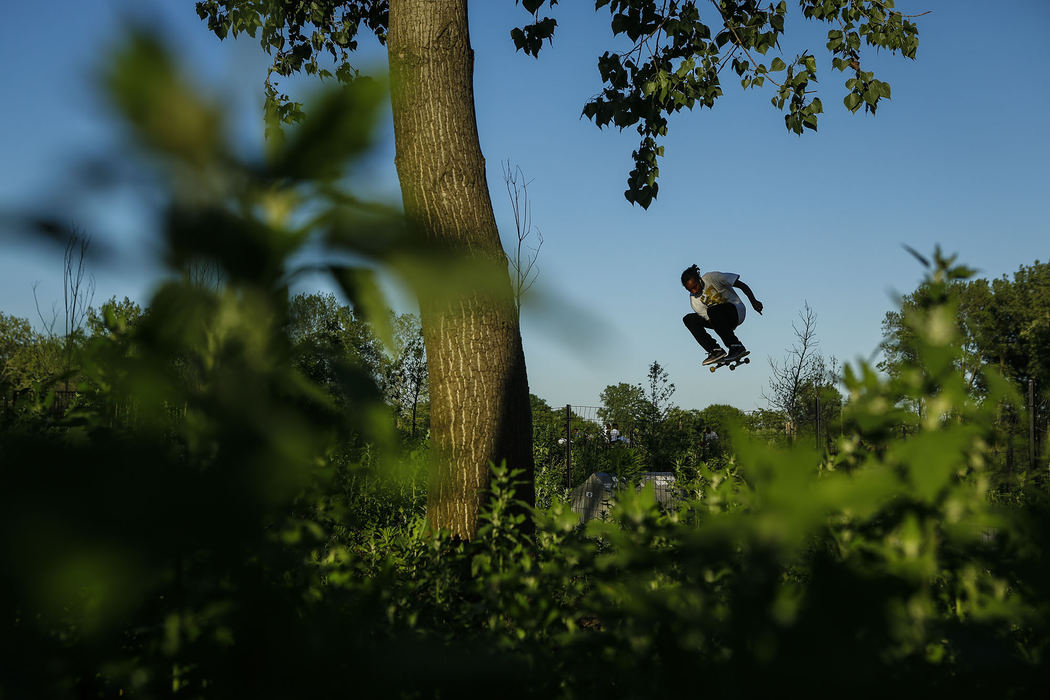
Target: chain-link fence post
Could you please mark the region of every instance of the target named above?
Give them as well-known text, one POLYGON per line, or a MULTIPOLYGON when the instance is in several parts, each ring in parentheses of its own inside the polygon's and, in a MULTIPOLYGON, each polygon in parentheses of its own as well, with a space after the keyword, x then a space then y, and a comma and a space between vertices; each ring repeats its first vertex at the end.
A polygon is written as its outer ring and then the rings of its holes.
POLYGON ((1036 464, 1036 442, 1035 427, 1036 423, 1035 416, 1036 409, 1035 398, 1034 379, 1030 378, 1028 382, 1028 406, 1029 424, 1028 428, 1029 446, 1029 470, 1034 471, 1036 464))
POLYGON ((567 404, 565 408, 565 471, 566 469, 565 485, 567 490, 572 490, 571 475, 571 442, 572 438, 571 431, 571 405, 567 404))

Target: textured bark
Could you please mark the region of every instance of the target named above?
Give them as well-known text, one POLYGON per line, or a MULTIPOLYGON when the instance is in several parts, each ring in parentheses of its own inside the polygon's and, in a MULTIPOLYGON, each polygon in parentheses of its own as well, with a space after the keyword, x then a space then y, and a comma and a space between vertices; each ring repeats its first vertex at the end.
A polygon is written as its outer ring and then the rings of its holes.
POLYGON ((490 200, 474 111, 473 56, 469 40, 466 0, 391 0, 388 41, 396 147, 396 162, 406 215, 434 243, 498 268, 506 284, 451 299, 438 293, 420 300, 430 382, 432 448, 437 456, 428 499, 428 521, 431 528, 450 530, 455 536, 471 539, 477 531, 477 514, 489 482, 489 463, 505 459, 510 467, 525 469, 529 492, 518 495, 532 503, 531 417, 524 358, 507 267, 490 200))

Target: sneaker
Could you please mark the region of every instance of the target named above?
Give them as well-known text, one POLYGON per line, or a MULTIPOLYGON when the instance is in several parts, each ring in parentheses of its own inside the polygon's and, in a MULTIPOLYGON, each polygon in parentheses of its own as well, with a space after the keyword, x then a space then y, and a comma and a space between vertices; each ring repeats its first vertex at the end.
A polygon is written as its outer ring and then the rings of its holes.
POLYGON ((702 361, 702 365, 710 365, 716 363, 727 355, 726 351, 721 348, 717 348, 714 350, 709 352, 706 358, 702 361))
POLYGON ((746 348, 741 344, 730 345, 728 354, 730 359, 735 359, 747 354, 746 348))

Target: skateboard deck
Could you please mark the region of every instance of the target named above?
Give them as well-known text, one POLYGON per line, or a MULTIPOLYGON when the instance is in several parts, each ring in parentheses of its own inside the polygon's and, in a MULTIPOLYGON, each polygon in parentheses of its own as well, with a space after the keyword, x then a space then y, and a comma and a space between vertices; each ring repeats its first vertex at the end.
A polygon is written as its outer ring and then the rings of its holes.
POLYGON ((720 367, 729 366, 730 370, 735 371, 736 367, 742 364, 747 364, 750 362, 749 351, 745 351, 743 354, 736 356, 727 356, 714 363, 709 366, 710 371, 714 372, 720 367))

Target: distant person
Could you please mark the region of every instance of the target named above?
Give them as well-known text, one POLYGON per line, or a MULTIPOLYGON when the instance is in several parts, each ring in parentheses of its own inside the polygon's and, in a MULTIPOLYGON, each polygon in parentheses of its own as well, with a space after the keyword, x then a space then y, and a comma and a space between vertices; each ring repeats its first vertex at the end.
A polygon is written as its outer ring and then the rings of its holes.
POLYGON ((681 278, 682 284, 689 293, 693 312, 684 316, 683 321, 696 340, 709 353, 701 364, 711 365, 725 358, 731 360, 744 356, 748 352, 733 331, 742 324, 745 318, 745 308, 734 288, 739 289, 746 295, 755 311, 761 314, 764 307, 756 298, 748 285, 741 281, 738 274, 712 271, 701 275, 698 266, 694 264, 683 272, 681 278), (705 329, 713 329, 726 346, 724 351, 705 329))
POLYGON ((610 442, 617 442, 622 440, 621 434, 618 428, 618 424, 614 422, 609 432, 609 438, 610 442))
POLYGON ((719 453, 719 437, 714 428, 710 428, 704 436, 703 445, 703 451, 707 458, 711 458, 717 456, 719 453))

